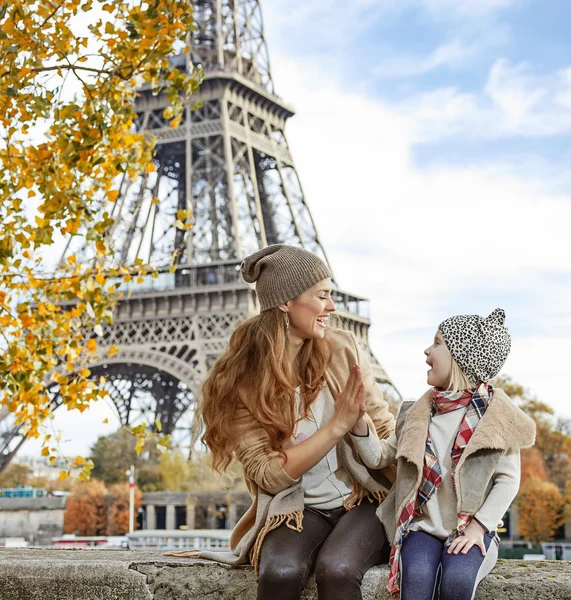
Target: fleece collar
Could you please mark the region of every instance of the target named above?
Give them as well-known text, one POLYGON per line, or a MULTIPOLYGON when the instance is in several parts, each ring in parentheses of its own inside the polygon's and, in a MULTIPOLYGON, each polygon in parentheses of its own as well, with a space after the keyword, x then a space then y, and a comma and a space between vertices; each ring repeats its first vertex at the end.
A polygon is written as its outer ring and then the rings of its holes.
MULTIPOLYGON (((516 406, 500 388, 494 388, 493 398, 479 423, 463 453, 458 465, 458 469, 469 456, 480 450, 487 449, 505 451, 509 449, 519 449, 532 446, 535 441, 535 422, 516 406)), ((397 458, 402 457, 416 465, 419 470, 423 469, 427 430, 432 408, 432 395, 430 389, 407 411, 404 424, 399 439, 397 458)))

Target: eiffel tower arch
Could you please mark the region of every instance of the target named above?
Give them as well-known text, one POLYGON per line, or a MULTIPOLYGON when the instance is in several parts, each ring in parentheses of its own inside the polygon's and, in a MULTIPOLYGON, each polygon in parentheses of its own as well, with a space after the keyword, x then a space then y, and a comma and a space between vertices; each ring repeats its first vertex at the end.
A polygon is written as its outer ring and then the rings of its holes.
MULTIPOLYGON (((259 0, 197 0, 194 4, 197 29, 192 34, 192 53, 174 59, 181 71, 200 64, 206 74, 199 93, 200 107, 186 107, 180 126, 174 130, 163 113, 168 103, 163 95, 154 96, 149 88, 142 88, 136 104, 138 130, 151 132, 159 138, 154 159, 156 170, 135 181, 124 179, 112 215, 116 219, 113 234, 117 260, 127 266, 139 258, 158 268, 160 276, 122 285, 121 290, 132 294, 118 302, 112 326, 106 328, 100 346, 120 345, 120 354, 90 365, 94 376, 105 375, 108 380, 107 389, 123 425, 160 420, 163 430, 182 444, 200 383, 215 359, 222 353, 236 324, 258 312, 254 289, 240 278, 239 265, 246 255, 269 244, 284 243, 300 246, 315 253, 329 264, 301 185, 285 132, 286 121, 295 113, 274 91, 259 0), (173 227, 177 210, 192 210, 194 226, 187 232, 173 227), (173 261, 176 266, 174 274, 167 268, 173 261)), ((333 295, 340 324, 354 332, 371 360, 377 381, 391 401, 398 402, 400 395, 368 345, 369 322, 368 301, 344 291, 336 285, 333 295)), ((13 454, 19 438, 14 429, 0 430, 0 470, 13 454)), ((71 239, 64 254, 77 253, 79 260, 90 260, 92 250, 87 243, 75 247, 71 239)))

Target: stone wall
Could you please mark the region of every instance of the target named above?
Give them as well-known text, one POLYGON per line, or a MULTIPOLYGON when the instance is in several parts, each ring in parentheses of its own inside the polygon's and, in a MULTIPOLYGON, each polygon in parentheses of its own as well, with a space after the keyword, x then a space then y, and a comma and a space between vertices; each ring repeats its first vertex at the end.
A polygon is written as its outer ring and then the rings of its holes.
POLYGON ((0 538, 9 537, 23 537, 32 544, 50 543, 52 537, 60 537, 63 533, 64 516, 67 497, 43 497, 41 498, 0 498, 0 538))
MULTIPOLYGON (((24 549, 0 550, 0 600, 204 600, 256 600, 256 579, 251 567, 233 569, 211 562, 165 557, 162 553, 125 551, 24 549)), ((494 570, 479 587, 475 600, 571 600, 571 563, 551 561, 500 561, 494 570)), ((371 569, 366 575, 363 584, 363 600, 392 600, 384 588, 389 569, 385 566, 371 569)), ((303 595, 303 600, 317 600, 314 582, 310 581, 303 595)))

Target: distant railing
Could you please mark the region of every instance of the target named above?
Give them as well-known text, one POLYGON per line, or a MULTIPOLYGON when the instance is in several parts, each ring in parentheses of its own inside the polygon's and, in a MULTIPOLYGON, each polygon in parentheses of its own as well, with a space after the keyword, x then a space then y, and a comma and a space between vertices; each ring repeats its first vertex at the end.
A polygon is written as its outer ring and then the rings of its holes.
MULTIPOLYGON (((226 286, 233 287, 239 284, 246 286, 240 274, 240 267, 241 261, 236 260, 217 262, 203 265, 179 266, 172 273, 167 269, 158 270, 156 275, 148 274, 140 277, 134 276, 132 280, 124 282, 120 279, 115 280, 111 279, 110 283, 115 285, 120 284, 118 291, 128 295, 142 294, 151 292, 177 290, 187 288, 195 288, 222 287, 226 286)), ((332 298, 338 311, 348 313, 366 319, 370 319, 369 301, 335 288, 332 292, 332 298)))
POLYGON ((334 289, 331 295, 336 307, 337 312, 346 312, 366 319, 370 319, 370 305, 368 300, 347 293, 340 290, 334 289))
POLYGON ((217 286, 235 286, 238 282, 246 286, 241 277, 239 270, 240 261, 229 261, 193 266, 178 266, 173 273, 168 269, 158 270, 155 275, 147 274, 140 277, 135 275, 130 281, 126 282, 119 278, 110 280, 110 285, 118 285, 118 291, 127 294, 138 294, 159 291, 166 291, 184 288, 197 288, 217 286))
POLYGON ((230 547, 230 539, 231 531, 222 529, 218 530, 198 530, 141 530, 127 535, 129 542, 129 548, 132 550, 149 550, 202 549, 212 549, 216 550, 227 549, 230 547))
POLYGON ((38 488, 33 488, 29 486, 19 486, 14 488, 6 488, 0 489, 0 498, 38 498, 46 496, 46 490, 38 488))

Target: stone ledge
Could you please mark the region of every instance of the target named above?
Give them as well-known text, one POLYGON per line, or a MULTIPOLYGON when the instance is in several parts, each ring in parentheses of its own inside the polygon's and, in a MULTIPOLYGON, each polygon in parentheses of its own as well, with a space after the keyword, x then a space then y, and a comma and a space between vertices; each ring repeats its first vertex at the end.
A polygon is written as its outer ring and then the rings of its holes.
MULTIPOLYGON (((165 557, 162 552, 94 550, 4 549, 0 551, 0 600, 203 600, 256 600, 256 579, 251 567, 232 569, 226 566, 205 561, 165 557)), ((479 587, 475 600, 571 600, 571 563, 558 561, 536 561, 500 560, 494 570, 479 587)), ((390 596, 384 589, 388 573, 387 566, 373 568, 366 574, 363 584, 363 600, 390 600, 390 596)), ((317 598, 313 580, 304 592, 302 600, 313 600, 317 598)))

